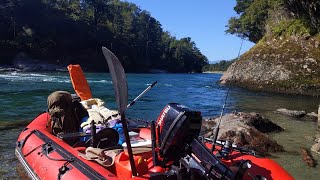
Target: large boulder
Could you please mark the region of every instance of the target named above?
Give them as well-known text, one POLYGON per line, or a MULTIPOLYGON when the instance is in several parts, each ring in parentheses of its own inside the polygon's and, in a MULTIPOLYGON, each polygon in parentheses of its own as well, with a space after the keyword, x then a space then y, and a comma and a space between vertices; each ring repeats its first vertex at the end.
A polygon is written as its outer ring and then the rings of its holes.
MULTIPOLYGON (((273 132, 278 132, 283 130, 281 127, 273 123, 269 120, 264 118, 256 113, 230 113, 232 114, 227 114, 222 117, 219 134, 217 140, 231 140, 235 144, 242 147, 248 147, 253 149, 257 151, 261 155, 268 155, 269 152, 276 152, 283 151, 283 146, 280 145, 274 140, 264 133, 273 132)), ((209 138, 213 138, 213 133, 212 133, 219 121, 219 118, 212 119, 208 118, 203 121, 201 131, 202 135, 209 138)))
POLYGON ((247 52, 240 57, 240 59, 234 62, 223 75, 220 80, 222 84, 234 84, 249 89, 266 91, 289 94, 314 95, 320 95, 320 53, 319 49, 320 45, 320 35, 308 38, 296 36, 285 37, 280 37, 276 39, 267 40, 267 39, 262 40, 247 52))

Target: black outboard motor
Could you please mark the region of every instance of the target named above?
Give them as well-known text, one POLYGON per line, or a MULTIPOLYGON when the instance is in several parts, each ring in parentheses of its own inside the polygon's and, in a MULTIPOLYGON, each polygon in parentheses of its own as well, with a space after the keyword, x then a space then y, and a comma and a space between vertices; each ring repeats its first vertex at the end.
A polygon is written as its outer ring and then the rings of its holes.
POLYGON ((159 155, 162 159, 162 164, 166 164, 169 162, 174 162, 182 164, 184 169, 174 170, 173 174, 179 178, 179 173, 184 172, 183 177, 193 176, 195 175, 185 175, 186 173, 195 172, 203 178, 206 179, 234 179, 234 175, 232 171, 215 157, 198 139, 199 134, 201 129, 202 117, 200 112, 191 110, 183 105, 175 103, 169 103, 163 110, 158 118, 156 125, 157 135, 158 142, 160 146, 159 155))
POLYGON ((174 103, 169 103, 164 109, 158 118, 156 125, 160 130, 160 136, 158 133, 158 139, 161 142, 160 147, 160 155, 166 159, 170 161, 178 160, 184 155, 186 144, 190 143, 194 139, 192 138, 197 138, 200 132, 201 126, 202 116, 201 118, 201 113, 197 111, 193 111, 189 109, 185 106, 180 104, 174 103))

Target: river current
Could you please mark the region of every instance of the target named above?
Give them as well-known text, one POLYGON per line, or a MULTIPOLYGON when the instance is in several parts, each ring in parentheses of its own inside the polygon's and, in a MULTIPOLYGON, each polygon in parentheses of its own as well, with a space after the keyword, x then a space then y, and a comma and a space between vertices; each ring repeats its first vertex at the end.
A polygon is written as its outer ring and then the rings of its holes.
MULTIPOLYGON (((48 95, 52 92, 58 90, 64 90, 74 93, 68 73, 64 72, 46 73, 38 73, 7 72, 5 73, 0 73, 0 131, 1 138, 0 145, 0 179, 19 179, 17 168, 18 162, 14 154, 15 142, 26 121, 32 120, 35 116, 41 112, 46 111, 46 100, 48 95)), ((320 102, 320 98, 300 96, 288 96, 250 91, 234 87, 230 87, 230 92, 226 104, 225 112, 239 111, 248 112, 256 112, 269 119, 284 128, 285 132, 270 134, 278 143, 284 146, 286 152, 274 154, 270 157, 279 163, 297 179, 304 179, 313 180, 320 179, 320 164, 315 168, 307 167, 300 156, 300 150, 302 146, 308 149, 312 146, 316 127, 315 122, 307 119, 299 119, 282 115, 275 112, 278 108, 285 108, 295 110, 304 110, 308 112, 317 112, 318 107, 320 102)), ((220 85, 218 82, 222 74, 127 74, 129 102, 142 92, 146 88, 155 81, 159 82, 126 112, 126 116, 134 119, 149 120, 156 120, 161 111, 167 103, 172 102, 180 103, 189 107, 189 108, 201 111, 204 117, 219 116, 229 87, 220 85)), ((110 75, 106 73, 85 73, 94 97, 99 98, 105 101, 108 108, 115 109, 116 107, 112 83, 110 75)), ((314 158, 319 161, 320 157, 314 154, 314 158)))

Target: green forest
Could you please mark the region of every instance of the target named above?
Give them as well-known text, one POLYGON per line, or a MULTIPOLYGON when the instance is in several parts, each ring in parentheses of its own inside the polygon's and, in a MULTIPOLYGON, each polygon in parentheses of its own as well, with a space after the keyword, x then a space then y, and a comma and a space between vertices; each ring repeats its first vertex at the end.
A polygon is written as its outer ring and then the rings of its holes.
POLYGON ((320 32, 320 0, 245 0, 236 0, 237 3, 234 9, 238 16, 230 18, 227 27, 226 33, 234 34, 257 44, 260 40, 266 40, 279 37, 294 36, 303 36, 306 38, 315 35, 320 32))
MULTIPOLYGON (((150 70, 159 70, 169 72, 198 72, 210 70, 224 70, 232 63, 224 61, 220 63, 209 65, 208 60, 200 51, 190 37, 178 39, 162 28, 161 23, 151 16, 148 11, 142 10, 133 3, 117 0, 1 0, 0 5, 0 64, 13 64, 16 56, 22 52, 37 62, 57 64, 63 66, 73 63, 80 63, 84 69, 96 71, 106 71, 106 65, 101 52, 102 45, 108 48, 120 59, 127 72, 150 72, 150 70)), ((230 18, 226 28, 226 33, 232 34, 255 43, 279 37, 294 36, 302 36, 306 38, 318 34, 320 30, 320 0, 303 1, 299 0, 236 0, 235 11, 238 15, 230 18)))
POLYGON ((142 10, 134 4, 118 0, 1 0, 0 5, 0 64, 12 64, 17 54, 22 52, 28 55, 31 59, 35 59, 39 62, 58 64, 63 66, 73 63, 80 63, 84 69, 96 71, 106 71, 106 64, 101 52, 101 47, 104 46, 110 49, 117 56, 128 72, 148 72, 152 69, 163 70, 169 72, 201 72, 203 66, 208 64, 208 60, 200 51, 190 37, 178 39, 173 36, 162 28, 160 22, 151 16, 149 12, 142 10))
POLYGON ((231 61, 224 60, 222 60, 218 62, 217 63, 205 65, 202 70, 204 71, 202 72, 209 72, 222 71, 226 71, 228 68, 235 60, 229 60, 231 61))

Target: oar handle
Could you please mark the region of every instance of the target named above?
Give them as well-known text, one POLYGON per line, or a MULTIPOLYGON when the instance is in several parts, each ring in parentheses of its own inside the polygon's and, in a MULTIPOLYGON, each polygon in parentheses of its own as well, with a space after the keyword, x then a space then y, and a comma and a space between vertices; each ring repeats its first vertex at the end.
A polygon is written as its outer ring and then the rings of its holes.
POLYGON ((157 85, 157 81, 154 82, 154 83, 150 85, 151 89, 156 83, 157 85))

